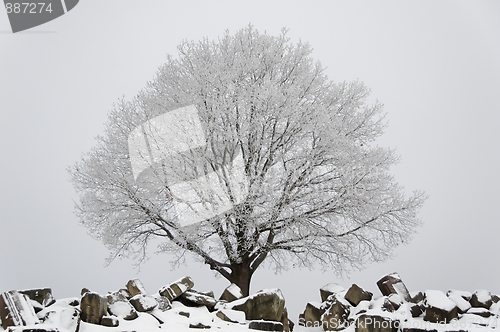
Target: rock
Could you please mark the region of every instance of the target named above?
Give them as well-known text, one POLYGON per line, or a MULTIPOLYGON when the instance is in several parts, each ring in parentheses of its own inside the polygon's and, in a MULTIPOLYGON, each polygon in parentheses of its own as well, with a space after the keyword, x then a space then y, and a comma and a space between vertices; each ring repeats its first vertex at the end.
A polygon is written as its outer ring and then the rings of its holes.
POLYGON ((314 322, 321 322, 321 317, 325 310, 320 303, 314 302, 309 302, 308 304, 307 302, 303 315, 304 320, 307 324, 308 322, 313 324, 310 326, 314 326, 314 322))
POLYGON ((394 310, 398 310, 401 305, 403 304, 403 302, 400 295, 398 294, 392 294, 388 296, 387 299, 390 303, 394 309, 394 310))
POLYGON ((470 303, 472 307, 479 308, 484 308, 489 309, 493 303, 491 293, 485 290, 476 290, 478 291, 474 292, 471 298, 470 303))
POLYGON ((219 300, 230 302, 243 298, 243 296, 241 290, 236 284, 232 283, 231 283, 223 292, 220 297, 219 300))
POLYGON ((79 300, 75 299, 73 300, 72 300, 68 303, 70 306, 74 306, 75 307, 80 305, 80 304, 79 300))
POLYGON ((360 315, 356 321, 355 326, 355 332, 398 332, 399 321, 393 321, 389 318, 376 315, 360 315))
POLYGON ((128 300, 122 292, 118 291, 118 292, 107 294, 107 306, 108 312, 112 315, 122 318, 126 320, 130 320, 137 319, 138 315, 136 310, 128 300))
POLYGON ((129 300, 129 301, 135 309, 139 312, 148 312, 152 310, 156 307, 158 306, 158 302, 151 296, 143 294, 138 294, 134 296, 129 300))
MULTIPOLYGON (((434 329, 430 329, 415 327, 404 327, 399 330, 401 332, 438 332, 438 330, 434 329)), ((461 331, 454 331, 457 332, 466 332, 468 331, 463 331, 459 330, 461 331)))
POLYGON ((109 316, 103 316, 101 320, 101 325, 108 327, 115 327, 119 326, 119 321, 117 317, 109 316))
POLYGON ((30 299, 35 301, 42 305, 43 307, 47 307, 55 303, 55 300, 52 295, 52 291, 51 288, 44 288, 42 289, 33 289, 20 291, 20 293, 27 295, 30 299))
POLYGON ((38 326, 11 326, 6 330, 9 332, 59 332, 59 329, 55 327, 43 326, 38 325, 38 326))
POLYGON ((81 314, 80 316, 83 321, 89 323, 96 324, 100 324, 102 317, 106 315, 107 311, 107 299, 102 297, 98 293, 92 292, 86 292, 83 296, 80 303, 81 314))
POLYGON ((384 299, 382 303, 381 309, 385 311, 392 312, 396 311, 397 309, 393 304, 388 298, 389 297, 383 297, 384 299))
POLYGON ((114 293, 122 295, 120 296, 127 299, 128 301, 131 297, 132 299, 132 296, 128 290, 123 288, 114 293))
POLYGON ((467 309, 467 314, 472 314, 480 316, 486 318, 488 318, 494 315, 492 312, 485 308, 479 307, 471 307, 468 311, 467 309))
POLYGON ((326 301, 329 296, 332 295, 336 294, 345 290, 344 287, 334 283, 330 283, 320 288, 320 292, 321 300, 322 302, 326 301))
POLYGON ((284 331, 283 324, 280 322, 260 320, 259 320, 257 321, 251 321, 249 324, 249 329, 259 330, 264 331, 284 331))
POLYGON ((436 290, 427 290, 425 293, 425 298, 424 302, 425 310, 424 321, 436 323, 445 323, 449 322, 453 319, 458 318, 458 309, 456 304, 446 296, 443 292, 436 290))
POLYGON ((285 300, 280 290, 278 288, 265 291, 260 291, 247 297, 234 301, 229 304, 231 309, 245 312, 246 318, 248 320, 265 320, 278 321, 281 319, 285 305, 285 300))
POLYGON ((206 306, 210 311, 214 308, 217 302, 214 298, 193 290, 188 290, 182 294, 176 299, 182 303, 187 306, 195 307, 200 306, 206 306))
POLYGON ((175 299, 186 291, 191 289, 194 285, 193 280, 189 277, 187 276, 174 282, 167 286, 162 287, 159 291, 160 296, 165 296, 170 301, 174 300, 175 299))
POLYGON ((324 331, 337 331, 345 329, 349 326, 349 322, 348 318, 350 313, 349 303, 345 301, 340 297, 338 298, 333 295, 325 303, 329 304, 329 306, 321 317, 321 321, 324 331))
POLYGON ((177 313, 180 315, 188 318, 190 317, 190 313, 189 312, 185 312, 181 311, 177 313))
POLYGON ((31 299, 26 295, 15 291, 10 291, 0 294, 0 317, 2 321, 2 327, 5 329, 10 326, 23 326, 36 324, 40 322, 31 303, 31 299))
POLYGON ((423 305, 421 304, 413 304, 410 308, 410 312, 413 318, 416 318, 421 316, 425 311, 425 309, 423 305))
POLYGON ((461 292, 452 290, 451 290, 447 292, 447 294, 448 298, 454 302, 457 306, 458 310, 458 313, 462 314, 464 313, 471 308, 471 306, 470 302, 463 297, 461 292))
POLYGON ((280 322, 281 322, 283 326, 283 330, 284 332, 288 332, 290 331, 290 327, 289 323, 290 321, 288 317, 288 312, 286 306, 283 311, 282 318, 281 316, 280 322))
POLYGON ((244 312, 235 310, 221 308, 218 312, 217 310, 216 316, 225 321, 233 323, 245 323, 246 318, 244 312))
POLYGON ((411 296, 405 285, 398 274, 395 272, 391 274, 386 276, 385 276, 378 281, 377 285, 384 296, 388 296, 391 294, 399 294, 404 301, 409 302, 411 301, 411 296))
POLYGON ((492 295, 492 299, 493 303, 498 303, 500 301, 500 297, 497 295, 492 295))
POLYGON ((134 280, 129 280, 126 286, 128 291, 132 297, 137 295, 139 294, 148 295, 142 283, 139 279, 132 279, 134 280))
POLYGON ((189 328, 200 329, 210 329, 211 327, 210 325, 206 325, 202 323, 191 324, 190 322, 189 328))
POLYGON ((362 301, 364 300, 369 301, 373 298, 373 294, 364 290, 355 284, 353 284, 349 289, 345 295, 344 297, 351 305, 356 306, 362 301))
POLYGON ((415 296, 412 297, 410 302, 413 303, 417 304, 418 303, 422 302, 425 298, 424 294, 422 292, 418 292, 415 296))
POLYGON ((161 310, 162 311, 166 311, 170 309, 171 309, 171 302, 166 297, 159 295, 156 298, 156 300, 158 304, 157 309, 161 310))
POLYGON ((82 296, 86 293, 91 291, 90 290, 86 288, 82 288, 81 292, 81 296, 82 296))

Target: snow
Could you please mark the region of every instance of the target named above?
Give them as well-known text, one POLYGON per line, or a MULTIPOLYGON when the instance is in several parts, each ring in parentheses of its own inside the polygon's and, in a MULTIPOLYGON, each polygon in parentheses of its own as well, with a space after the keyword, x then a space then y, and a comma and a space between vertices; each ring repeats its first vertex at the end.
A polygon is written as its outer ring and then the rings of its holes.
POLYGON ((330 283, 326 285, 322 287, 321 286, 321 291, 322 290, 333 293, 334 294, 341 292, 345 290, 345 288, 337 284, 333 283, 330 283))
POLYGON ((227 287, 227 291, 234 296, 234 297, 239 299, 239 298, 243 297, 241 290, 236 284, 232 283, 231 284, 231 285, 227 287))
POLYGON ((471 308, 471 304, 467 301, 464 299, 463 294, 462 292, 453 291, 449 291, 448 294, 448 298, 453 301, 462 312, 464 312, 471 308))
POLYGON ((448 311, 449 311, 453 310, 456 306, 455 302, 454 302, 447 297, 442 291, 436 290, 426 290, 425 294, 426 298, 426 303, 430 306, 448 311))
POLYGON ((476 290, 475 294, 477 298, 480 303, 485 303, 491 300, 491 294, 489 291, 482 289, 478 290, 476 290))
POLYGON ((132 307, 129 302, 122 301, 118 301, 112 304, 108 304, 108 306, 112 312, 116 315, 120 317, 125 317, 129 315, 131 313, 132 307))
POLYGON ((247 300, 252 299, 257 296, 263 295, 264 294, 269 295, 276 294, 280 300, 286 301, 284 297, 279 289, 265 289, 251 295, 247 297, 236 300, 231 302, 226 305, 226 308, 232 308, 239 305, 244 304, 247 300))

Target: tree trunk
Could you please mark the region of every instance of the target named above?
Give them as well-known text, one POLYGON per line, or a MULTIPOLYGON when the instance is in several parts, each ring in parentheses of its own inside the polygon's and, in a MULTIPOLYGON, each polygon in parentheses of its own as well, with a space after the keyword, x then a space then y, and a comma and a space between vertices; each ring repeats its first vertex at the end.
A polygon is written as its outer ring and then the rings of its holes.
POLYGON ((250 285, 251 279, 253 273, 250 268, 249 264, 242 264, 232 265, 231 267, 232 273, 231 273, 229 281, 237 285, 241 290, 243 297, 249 296, 250 285))

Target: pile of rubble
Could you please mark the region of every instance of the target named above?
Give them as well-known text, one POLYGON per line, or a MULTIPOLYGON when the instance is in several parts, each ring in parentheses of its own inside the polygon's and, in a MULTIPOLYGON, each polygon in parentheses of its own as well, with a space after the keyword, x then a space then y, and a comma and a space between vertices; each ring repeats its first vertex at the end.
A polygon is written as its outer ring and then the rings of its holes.
POLYGON ((473 293, 461 291, 451 290, 445 294, 441 291, 433 290, 418 293, 411 296, 405 285, 397 273, 393 273, 380 279, 377 284, 383 296, 374 298, 373 294, 354 284, 347 290, 336 284, 328 284, 320 289, 321 303, 313 302, 308 302, 303 313, 299 315, 298 326, 321 328, 326 331, 340 331, 355 325, 355 332, 394 332, 398 331, 407 332, 432 331, 467 331, 478 328, 484 329, 497 327, 499 322, 500 302, 500 297, 485 290, 478 290, 473 293))
POLYGON ((238 286, 233 284, 226 288, 217 301, 213 292, 200 292, 193 289, 194 283, 190 277, 184 277, 162 288, 153 295, 147 293, 139 279, 130 280, 124 288, 114 292, 110 292, 104 296, 84 288, 80 298, 57 300, 53 299, 51 288, 4 292, 0 296, 0 315, 2 322, 2 327, 10 332, 79 332, 83 324, 94 324, 110 327, 118 327, 134 321, 141 321, 150 324, 153 319, 158 328, 165 323, 170 324, 181 321, 184 327, 204 329, 224 325, 230 325, 265 331, 291 331, 294 325, 288 318, 285 300, 279 289, 261 291, 244 298, 238 286))

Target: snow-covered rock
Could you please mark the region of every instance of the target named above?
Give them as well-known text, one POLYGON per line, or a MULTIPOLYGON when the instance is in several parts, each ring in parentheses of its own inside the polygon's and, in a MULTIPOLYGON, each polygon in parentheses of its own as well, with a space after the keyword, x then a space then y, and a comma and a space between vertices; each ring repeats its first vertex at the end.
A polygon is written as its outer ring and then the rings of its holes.
POLYGON ((236 284, 232 283, 224 290, 219 299, 224 301, 231 302, 242 298, 243 296, 241 290, 236 284))
POLYGON ((158 306, 158 302, 151 296, 143 294, 138 294, 134 296, 129 300, 129 301, 138 312, 148 312, 152 310, 156 307, 158 306))
POLYGON ((0 295, 0 315, 2 322, 2 327, 5 329, 10 326, 16 326, 31 325, 39 323, 39 320, 32 305, 31 300, 28 296, 17 291, 8 291, 0 295))
POLYGON ((445 322, 449 322, 453 319, 458 318, 458 309, 456 304, 445 295, 442 291, 436 290, 427 290, 425 293, 425 301, 424 299, 425 313, 424 320, 435 323, 445 322))
POLYGON ((478 308, 480 307, 484 308, 489 309, 492 304, 493 303, 491 294, 489 291, 482 289, 478 290, 476 290, 472 296, 470 302, 471 306, 474 307, 478 308))
POLYGON ((101 296, 95 292, 86 292, 83 296, 80 303, 81 315, 81 319, 85 322, 95 324, 100 324, 102 317, 107 314, 107 299, 101 296))
POLYGON ((280 321, 282 316, 285 305, 285 300, 280 290, 278 289, 271 289, 267 290, 263 290, 244 298, 228 303, 228 308, 245 312, 247 320, 263 320, 280 321))
POLYGON ((162 287, 159 291, 159 294, 166 297, 171 301, 175 299, 182 294, 188 290, 190 290, 194 285, 194 281, 193 283, 192 279, 188 276, 185 277, 180 279, 174 282, 167 286, 162 287))
POLYGON ((370 292, 366 291, 357 285, 356 284, 352 284, 352 285, 347 292, 344 297, 351 305, 356 306, 362 301, 370 301, 374 295, 370 292))
POLYGON ((322 302, 326 301, 329 296, 335 294, 339 293, 345 290, 345 288, 335 283, 330 283, 320 288, 320 292, 321 300, 322 302))
POLYGON ((403 300, 409 302, 411 301, 411 297, 409 292, 405 285, 401 279, 398 273, 394 272, 394 273, 384 276, 376 283, 383 295, 388 296, 391 294, 396 294, 400 295, 403 300))

